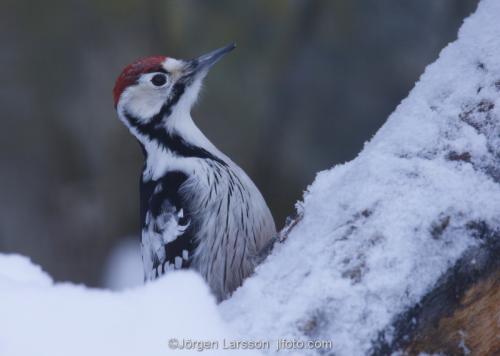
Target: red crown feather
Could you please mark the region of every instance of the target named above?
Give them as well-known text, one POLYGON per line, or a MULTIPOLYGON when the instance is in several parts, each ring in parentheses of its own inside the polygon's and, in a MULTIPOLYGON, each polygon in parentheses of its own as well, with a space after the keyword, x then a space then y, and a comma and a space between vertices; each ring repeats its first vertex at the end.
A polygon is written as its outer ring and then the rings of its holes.
POLYGON ((168 58, 164 56, 152 56, 150 57, 142 58, 130 64, 124 68, 120 75, 117 79, 113 90, 114 104, 116 109, 120 97, 123 92, 127 87, 136 83, 138 79, 142 74, 147 73, 164 70, 161 64, 168 58))

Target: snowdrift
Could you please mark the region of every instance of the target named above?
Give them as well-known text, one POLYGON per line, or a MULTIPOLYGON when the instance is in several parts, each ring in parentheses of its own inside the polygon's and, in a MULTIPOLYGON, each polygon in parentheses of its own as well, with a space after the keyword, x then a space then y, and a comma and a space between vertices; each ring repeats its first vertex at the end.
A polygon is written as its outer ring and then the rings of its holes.
MULTIPOLYGON (((217 310, 215 301, 201 277, 192 272, 173 273, 159 280, 141 287, 118 293, 109 291, 92 289, 65 283, 56 284, 38 267, 31 264, 27 258, 15 255, 0 255, 0 356, 13 356, 122 355, 172 355, 171 339, 200 341, 222 341, 232 335, 222 321, 217 310)), ((176 350, 183 355, 200 355, 198 347, 193 345, 189 350, 176 350)), ((206 347, 202 354, 221 354, 218 350, 206 347)), ((232 355, 234 351, 229 350, 223 354, 232 355)))

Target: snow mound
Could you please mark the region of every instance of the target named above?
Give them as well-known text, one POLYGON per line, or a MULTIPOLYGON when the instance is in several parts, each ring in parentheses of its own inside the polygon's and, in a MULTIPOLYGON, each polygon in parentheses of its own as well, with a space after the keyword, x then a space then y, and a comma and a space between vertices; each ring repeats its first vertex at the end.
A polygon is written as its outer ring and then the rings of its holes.
MULTIPOLYGON (((41 271, 39 267, 31 265, 27 258, 0 254, 0 356, 14 356, 121 355, 170 355, 176 352, 183 355, 200 355, 198 348, 174 351, 169 348, 170 339, 202 341, 221 341, 230 336, 219 315, 215 302, 203 280, 193 272, 175 272, 137 289, 131 289, 121 293, 87 288, 70 284, 53 284, 48 276, 41 271)), ((219 354, 217 350, 206 350, 202 353, 219 354)), ((228 351, 223 353, 229 355, 235 353, 228 351)))
POLYGON ((32 264, 28 257, 13 254, 11 255, 0 255, 0 291, 8 288, 23 285, 33 285, 41 287, 52 285, 52 280, 39 266, 32 264))
POLYGON ((500 1, 483 0, 476 13, 467 19, 459 32, 458 40, 443 50, 438 60, 428 67, 416 86, 355 160, 320 173, 305 194, 304 201, 298 205, 299 220, 286 239, 230 299, 221 304, 220 309, 225 320, 242 335, 259 339, 332 340, 333 350, 288 350, 293 354, 319 354, 332 351, 337 355, 366 355, 374 350, 374 343, 383 331, 386 339, 391 339, 390 326, 395 317, 417 303, 436 283, 440 277, 467 251, 484 243, 478 233, 478 228, 486 226, 492 230, 500 230, 500 124, 500 1))

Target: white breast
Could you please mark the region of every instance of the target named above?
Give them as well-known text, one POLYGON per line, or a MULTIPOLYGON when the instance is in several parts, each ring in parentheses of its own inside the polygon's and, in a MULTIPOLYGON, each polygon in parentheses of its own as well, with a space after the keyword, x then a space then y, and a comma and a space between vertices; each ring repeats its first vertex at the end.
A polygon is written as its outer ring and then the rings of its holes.
POLYGON ((221 299, 241 285, 243 279, 252 273, 256 263, 255 258, 263 247, 276 236, 276 230, 273 218, 262 196, 254 184, 242 170, 231 162, 228 166, 209 160, 203 160, 199 171, 182 188, 182 195, 189 203, 189 209, 195 216, 192 220, 198 224, 195 237, 198 244, 192 265, 196 269, 203 275, 216 295, 221 299))

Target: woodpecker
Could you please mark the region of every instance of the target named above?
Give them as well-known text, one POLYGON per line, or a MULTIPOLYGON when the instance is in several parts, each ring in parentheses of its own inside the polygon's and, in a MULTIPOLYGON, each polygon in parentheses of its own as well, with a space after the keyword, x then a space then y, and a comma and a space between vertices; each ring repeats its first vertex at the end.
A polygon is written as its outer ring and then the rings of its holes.
POLYGON ((243 170, 210 142, 195 124, 190 113, 199 93, 202 82, 212 65, 235 48, 234 43, 191 60, 181 60, 163 56, 154 56, 140 59, 126 67, 116 81, 113 92, 115 108, 120 119, 140 143, 145 157, 140 186, 141 247, 145 276, 145 280, 153 280, 169 271, 187 268, 195 269, 204 277, 218 301, 225 299, 252 273, 263 251, 268 250, 277 235, 274 221, 266 202, 256 186, 243 170))

